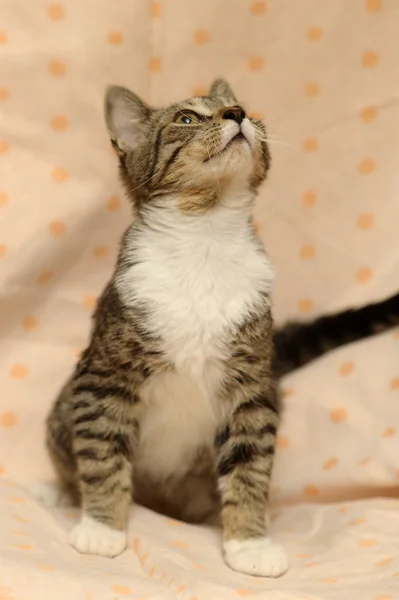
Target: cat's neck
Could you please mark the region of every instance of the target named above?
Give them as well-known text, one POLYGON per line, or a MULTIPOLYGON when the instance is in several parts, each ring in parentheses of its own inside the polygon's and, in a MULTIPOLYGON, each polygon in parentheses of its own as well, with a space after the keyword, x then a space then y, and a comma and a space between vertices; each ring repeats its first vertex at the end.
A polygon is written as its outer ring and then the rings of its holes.
POLYGON ((174 197, 164 198, 161 203, 148 205, 135 224, 135 229, 150 238, 156 243, 165 244, 169 246, 184 240, 186 244, 190 239, 195 243, 204 243, 208 240, 217 239, 224 239, 226 243, 248 235, 252 230, 252 211, 254 200, 254 195, 246 189, 231 190, 225 195, 213 206, 208 208, 190 211, 184 210, 185 202, 183 197, 174 197))

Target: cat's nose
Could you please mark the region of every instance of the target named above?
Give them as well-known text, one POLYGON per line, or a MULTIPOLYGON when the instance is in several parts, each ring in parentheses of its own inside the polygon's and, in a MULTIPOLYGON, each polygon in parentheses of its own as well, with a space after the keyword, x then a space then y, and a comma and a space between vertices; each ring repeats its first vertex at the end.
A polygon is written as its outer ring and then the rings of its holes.
POLYGON ((239 125, 240 125, 246 116, 245 111, 240 107, 236 106, 232 106, 224 109, 222 113, 222 118, 224 119, 228 119, 236 121, 239 125))

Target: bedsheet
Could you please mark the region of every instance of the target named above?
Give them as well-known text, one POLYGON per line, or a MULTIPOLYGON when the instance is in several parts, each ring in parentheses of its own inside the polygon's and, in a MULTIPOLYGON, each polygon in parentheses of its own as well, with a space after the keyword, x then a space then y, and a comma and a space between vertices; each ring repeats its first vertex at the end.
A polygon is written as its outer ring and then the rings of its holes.
POLYGON ((256 205, 256 226, 277 270, 274 309, 278 324, 288 318, 306 319, 322 313, 381 299, 399 289, 398 225, 399 221, 398 35, 399 5, 398 0, 201 0, 87 0, 80 2, 69 0, 1 0, 0 15, 0 600, 95 600, 171 598, 213 600, 254 595, 272 600, 310 599, 363 600, 399 600, 398 558, 399 506, 399 330, 340 349, 284 380, 285 408, 272 484, 273 535, 288 546, 292 570, 279 581, 256 580, 231 572, 221 560, 218 532, 176 523, 138 507, 132 511, 130 549, 114 561, 77 555, 66 545, 66 532, 77 514, 45 511, 27 491, 33 483, 53 476, 44 445, 44 419, 50 405, 87 341, 91 314, 99 292, 112 273, 120 236, 130 220, 130 210, 118 184, 116 159, 108 141, 102 113, 103 91, 108 83, 127 85, 155 106, 194 94, 204 94, 213 78, 223 75, 231 82, 248 110, 266 120, 274 164, 256 205))

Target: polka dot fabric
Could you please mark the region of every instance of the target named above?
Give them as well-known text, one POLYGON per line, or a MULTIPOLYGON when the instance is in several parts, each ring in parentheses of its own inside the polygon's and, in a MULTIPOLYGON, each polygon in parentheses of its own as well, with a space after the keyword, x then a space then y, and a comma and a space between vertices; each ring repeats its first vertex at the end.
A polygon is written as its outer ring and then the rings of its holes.
POLYGON ((26 491, 35 482, 53 476, 44 447, 44 419, 50 404, 86 344, 92 308, 114 265, 119 239, 131 216, 117 180, 116 158, 108 142, 102 115, 103 92, 108 82, 126 85, 157 106, 193 94, 204 94, 213 78, 222 74, 232 83, 249 112, 266 121, 274 165, 256 207, 256 226, 277 268, 275 312, 278 323, 290 317, 302 319, 383 298, 399 288, 397 155, 399 146, 397 94, 397 73, 399 4, 394 0, 323 0, 237 1, 225 0, 191 3, 181 0, 127 3, 122 0, 87 0, 83 3, 3 0, 0 25, 0 329, 0 528, 0 600, 57 598, 83 600, 174 598, 206 600, 255 596, 272 600, 339 599, 375 600, 395 599, 399 581, 398 543, 399 485, 399 331, 341 349, 284 381, 286 409, 279 439, 272 489, 272 534, 289 548, 292 570, 275 583, 235 574, 223 565, 217 531, 186 526, 139 508, 132 511, 130 546, 126 554, 112 561, 78 555, 67 546, 65 531, 77 517, 73 511, 48 513, 26 491))

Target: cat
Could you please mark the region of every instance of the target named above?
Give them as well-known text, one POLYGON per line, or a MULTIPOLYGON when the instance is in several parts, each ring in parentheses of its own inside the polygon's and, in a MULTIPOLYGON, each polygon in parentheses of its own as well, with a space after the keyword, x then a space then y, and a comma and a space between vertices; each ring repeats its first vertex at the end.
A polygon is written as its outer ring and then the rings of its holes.
MULTIPOLYGON (((330 334, 327 346, 318 346, 320 328, 328 331, 334 316, 308 324, 292 324, 274 333, 270 298, 274 271, 253 227, 252 210, 256 194, 271 167, 264 123, 248 117, 227 82, 219 78, 212 84, 208 96, 195 97, 160 110, 151 108, 129 90, 114 85, 106 92, 105 113, 111 141, 119 157, 121 177, 134 208, 135 218, 123 237, 115 270, 96 307, 90 342, 47 417, 47 446, 62 487, 48 487, 41 499, 50 502, 59 500, 59 490, 64 489, 82 505, 81 520, 69 534, 69 543, 80 552, 112 557, 126 549, 128 510, 132 500, 170 516, 196 523, 221 518, 224 558, 232 569, 252 575, 278 577, 288 569, 286 550, 269 538, 266 511, 280 409, 275 373, 280 376, 342 342, 330 334), (274 359, 273 342, 278 350, 274 359)), ((346 341, 371 332, 366 328, 346 341)))

